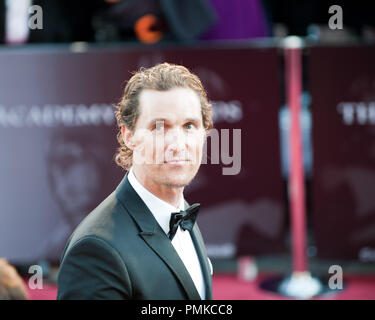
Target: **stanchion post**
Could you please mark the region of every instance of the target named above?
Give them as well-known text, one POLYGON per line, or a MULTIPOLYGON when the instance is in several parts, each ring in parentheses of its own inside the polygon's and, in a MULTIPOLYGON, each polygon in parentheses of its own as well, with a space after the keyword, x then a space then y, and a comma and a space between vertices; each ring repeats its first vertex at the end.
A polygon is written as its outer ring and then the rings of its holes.
POLYGON ((285 61, 286 77, 285 81, 286 85, 286 97, 290 112, 291 123, 289 140, 290 150, 289 190, 291 231, 291 241, 293 261, 293 272, 304 272, 308 271, 308 264, 306 254, 306 222, 304 172, 303 161, 303 149, 301 127, 300 121, 302 88, 302 40, 296 37, 287 39, 285 43, 285 61))
POLYGON ((308 299, 322 292, 323 287, 319 279, 312 277, 309 271, 306 248, 306 240, 307 236, 306 231, 305 188, 305 184, 303 160, 303 145, 300 119, 301 111, 302 83, 302 61, 303 39, 293 36, 285 39, 284 43, 286 96, 287 102, 290 112, 290 136, 289 138, 290 152, 289 189, 290 209, 292 262, 293 268, 291 276, 286 278, 280 283, 278 291, 282 294, 297 298, 308 299))

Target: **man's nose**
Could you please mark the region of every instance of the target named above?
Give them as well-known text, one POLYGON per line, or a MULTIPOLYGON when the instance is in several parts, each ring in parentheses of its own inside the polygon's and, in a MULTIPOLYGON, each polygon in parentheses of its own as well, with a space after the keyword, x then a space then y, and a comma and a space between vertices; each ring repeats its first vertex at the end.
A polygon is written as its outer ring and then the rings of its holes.
POLYGON ((184 132, 180 128, 176 128, 176 129, 169 130, 166 136, 166 141, 167 149, 172 151, 176 151, 185 150, 187 138, 184 132))

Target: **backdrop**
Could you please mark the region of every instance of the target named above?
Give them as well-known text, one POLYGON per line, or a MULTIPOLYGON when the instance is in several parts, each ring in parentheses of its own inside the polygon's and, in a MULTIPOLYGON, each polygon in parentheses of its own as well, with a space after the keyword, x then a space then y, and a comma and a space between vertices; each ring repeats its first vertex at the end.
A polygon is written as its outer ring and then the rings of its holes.
POLYGON ((58 262, 66 241, 76 225, 114 189, 125 173, 113 161, 117 145, 116 136, 117 131, 112 105, 118 102, 131 71, 166 61, 185 65, 193 70, 202 80, 214 105, 216 135, 209 138, 207 145, 207 164, 203 164, 195 180, 186 188, 185 197, 189 202, 200 202, 202 207, 198 220, 210 257, 230 258, 237 255, 274 253, 284 250, 285 218, 280 167, 278 120, 278 111, 281 104, 279 55, 276 48, 227 47, 133 48, 116 47, 108 48, 91 48, 84 51, 63 47, 31 47, 27 50, 3 49, 0 53, 0 240, 0 255, 18 263, 46 260, 58 262), (211 152, 211 138, 221 145, 219 150, 211 152))
POLYGON ((375 47, 363 46, 353 47, 314 47, 309 49, 308 78, 312 100, 312 113, 313 121, 312 132, 314 160, 313 171, 312 205, 314 230, 318 256, 324 258, 354 259, 364 261, 375 261, 375 122, 375 47))

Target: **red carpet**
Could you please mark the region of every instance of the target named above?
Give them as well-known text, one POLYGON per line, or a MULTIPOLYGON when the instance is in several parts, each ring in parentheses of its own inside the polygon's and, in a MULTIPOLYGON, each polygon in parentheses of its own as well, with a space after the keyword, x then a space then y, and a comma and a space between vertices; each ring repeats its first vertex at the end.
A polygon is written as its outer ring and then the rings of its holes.
MULTIPOLYGON (((216 274, 213 279, 213 298, 216 300, 284 300, 288 298, 275 293, 265 291, 259 288, 259 283, 271 277, 271 275, 260 274, 254 282, 247 282, 239 281, 234 274, 216 274)), ((316 298, 316 299, 327 300, 357 300, 362 299, 371 300, 375 300, 375 274, 373 275, 352 275, 344 278, 345 289, 335 294, 324 295, 316 298)), ((44 284, 44 288, 40 290, 36 289, 34 290, 28 289, 30 300, 52 300, 56 299, 57 289, 56 285, 44 284)))
MULTIPOLYGON (((231 274, 222 274, 220 275, 216 275, 213 279, 213 297, 217 300, 285 300, 290 298, 275 293, 262 290, 259 286, 261 282, 273 276, 263 274, 258 276, 254 282, 245 282, 237 280, 235 276, 231 274)), ((375 274, 373 275, 352 275, 344 278, 344 289, 335 294, 329 294, 316 297, 317 300, 375 300, 375 274)))

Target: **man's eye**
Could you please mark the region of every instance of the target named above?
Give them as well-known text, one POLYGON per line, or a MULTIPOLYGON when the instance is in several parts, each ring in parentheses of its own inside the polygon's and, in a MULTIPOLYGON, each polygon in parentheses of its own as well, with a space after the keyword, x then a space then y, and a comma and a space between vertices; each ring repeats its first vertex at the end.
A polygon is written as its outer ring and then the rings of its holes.
POLYGON ((188 129, 193 129, 194 128, 194 124, 192 123, 188 123, 184 126, 188 129))
POLYGON ((155 124, 154 130, 160 131, 163 130, 164 126, 165 125, 161 124, 157 123, 158 124, 155 124))

